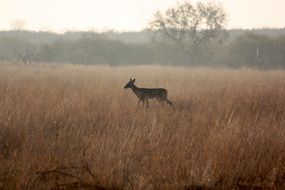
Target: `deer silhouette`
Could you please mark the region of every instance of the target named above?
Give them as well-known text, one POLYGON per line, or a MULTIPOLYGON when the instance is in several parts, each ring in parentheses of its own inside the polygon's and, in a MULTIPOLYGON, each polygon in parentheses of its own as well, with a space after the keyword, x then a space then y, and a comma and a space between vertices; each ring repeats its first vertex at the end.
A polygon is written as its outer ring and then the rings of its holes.
POLYGON ((163 88, 140 88, 135 85, 135 79, 131 79, 130 77, 130 81, 126 84, 124 88, 127 89, 127 88, 131 88, 134 93, 138 98, 139 99, 138 104, 142 102, 144 104, 146 104, 147 109, 149 104, 148 101, 150 99, 156 99, 159 103, 165 102, 172 106, 172 102, 167 99, 167 90, 163 88))

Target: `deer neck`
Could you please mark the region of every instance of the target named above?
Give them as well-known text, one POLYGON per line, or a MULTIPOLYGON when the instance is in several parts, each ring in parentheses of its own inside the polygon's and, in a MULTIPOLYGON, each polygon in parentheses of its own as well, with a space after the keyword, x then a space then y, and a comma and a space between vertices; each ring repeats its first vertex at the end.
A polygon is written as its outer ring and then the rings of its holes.
POLYGON ((139 89, 137 86, 133 85, 132 84, 131 88, 134 93, 137 94, 137 93, 139 89))

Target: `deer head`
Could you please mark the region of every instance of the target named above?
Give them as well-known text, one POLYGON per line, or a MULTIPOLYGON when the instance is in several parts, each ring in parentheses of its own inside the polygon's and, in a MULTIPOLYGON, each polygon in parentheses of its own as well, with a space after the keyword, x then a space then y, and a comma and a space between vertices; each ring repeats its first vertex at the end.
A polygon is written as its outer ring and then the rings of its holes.
POLYGON ((124 88, 126 88, 124 89, 130 88, 134 85, 135 81, 135 79, 131 79, 130 77, 130 81, 126 84, 124 88))

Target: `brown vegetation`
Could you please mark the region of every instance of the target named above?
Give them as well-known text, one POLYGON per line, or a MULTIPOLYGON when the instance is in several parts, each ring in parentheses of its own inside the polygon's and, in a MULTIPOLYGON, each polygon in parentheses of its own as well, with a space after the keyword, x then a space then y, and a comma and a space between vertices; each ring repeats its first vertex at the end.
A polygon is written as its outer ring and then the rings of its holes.
POLYGON ((193 69, 161 67, 127 67, 113 68, 102 66, 1 66, 0 77, 0 189, 70 189, 74 188, 153 189, 237 188, 283 188, 285 183, 285 71, 265 71, 214 69, 193 69), (122 89, 131 76, 136 78, 140 87, 162 87, 168 89, 169 98, 173 101, 173 107, 150 101, 149 110, 137 105, 137 99, 131 91, 122 89))

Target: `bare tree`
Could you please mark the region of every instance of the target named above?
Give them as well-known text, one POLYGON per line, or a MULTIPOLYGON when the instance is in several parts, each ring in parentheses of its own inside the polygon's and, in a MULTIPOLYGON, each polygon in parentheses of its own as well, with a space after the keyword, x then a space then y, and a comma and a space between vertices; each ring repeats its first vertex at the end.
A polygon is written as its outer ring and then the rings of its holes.
POLYGON ((18 60, 19 61, 23 64, 28 65, 26 64, 31 64, 33 62, 35 55, 36 49, 31 44, 27 44, 24 48, 21 49, 17 48, 19 49, 14 49, 14 52, 18 60))
POLYGON ((194 5, 186 1, 182 4, 178 3, 175 7, 169 9, 164 13, 158 11, 154 16, 153 20, 149 24, 149 30, 153 32, 155 39, 158 37, 172 41, 188 54, 192 54, 196 50, 200 50, 207 47, 208 43, 213 40, 221 40, 224 33, 224 27, 226 19, 226 15, 221 5, 213 3, 202 3, 200 2, 194 5))
POLYGON ((11 23, 11 28, 14 30, 18 30, 18 31, 22 30, 26 30, 25 29, 27 25, 26 21, 22 20, 16 20, 11 23))

